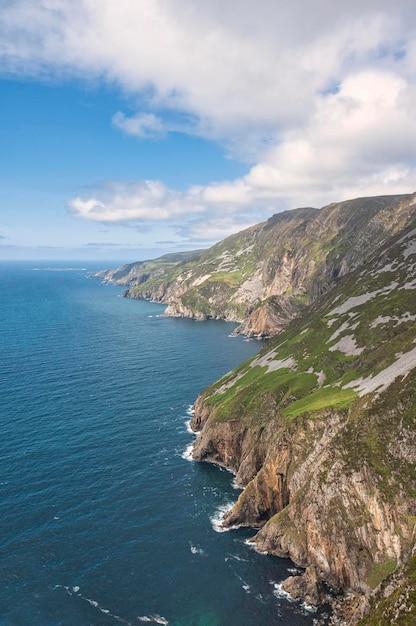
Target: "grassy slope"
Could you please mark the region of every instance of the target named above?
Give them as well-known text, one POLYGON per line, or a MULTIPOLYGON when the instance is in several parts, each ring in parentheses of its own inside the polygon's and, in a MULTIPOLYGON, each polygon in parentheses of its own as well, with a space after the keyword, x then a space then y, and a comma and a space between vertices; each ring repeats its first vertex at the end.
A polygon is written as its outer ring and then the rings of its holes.
POLYGON ((359 622, 359 626, 414 626, 416 623, 416 556, 413 554, 400 571, 387 580, 390 584, 390 588, 387 595, 380 594, 380 598, 374 602, 368 615, 359 622))
MULTIPOLYGON (((390 244, 369 266, 342 278, 337 287, 301 319, 297 319, 278 337, 270 341, 258 356, 245 363, 215 383, 204 392, 205 402, 212 407, 211 420, 220 422, 232 420, 243 421, 250 428, 261 428, 277 418, 289 434, 305 428, 305 420, 324 419, 325 411, 345 411, 345 426, 332 444, 340 450, 348 467, 358 471, 365 463, 377 477, 377 488, 387 502, 394 502, 397 493, 406 494, 407 502, 416 502, 416 471, 410 457, 400 450, 401 432, 414 433, 416 429, 416 357, 409 373, 396 377, 385 391, 376 396, 372 393, 364 393, 360 398, 359 387, 347 386, 350 382, 373 377, 397 362, 399 356, 414 349, 416 333, 415 281, 416 245, 408 240, 390 244), (347 354, 339 349, 330 350, 346 337, 353 337, 352 347, 355 354, 347 354), (391 442, 396 442, 398 448, 390 448, 391 442)), ((395 567, 395 561, 376 563, 368 574, 367 582, 373 590, 395 567)), ((410 618, 403 617, 396 624, 413 624, 410 618)), ((368 621, 368 625, 395 623, 384 621, 368 621)), ((415 576, 410 561, 408 576, 415 576)), ((285 516, 285 509, 278 515, 285 516)))
POLYGON ((130 295, 134 297, 142 297, 168 287, 168 296, 165 301, 177 300, 179 305, 209 317, 244 318, 269 298, 278 297, 297 306, 305 306, 320 292, 323 286, 347 266, 350 268, 360 264, 368 255, 400 221, 401 217, 390 219, 401 203, 408 203, 409 196, 386 196, 382 197, 359 199, 330 205, 320 210, 308 208, 289 211, 275 215, 266 222, 249 228, 178 264, 165 257, 156 260, 156 273, 152 270, 144 283, 132 287, 130 295), (264 286, 263 295, 241 296, 238 289, 256 274, 264 286), (175 296, 175 282, 178 278, 181 285, 180 296, 175 296), (267 293, 268 287, 277 280, 277 284, 271 287, 271 293, 267 293))

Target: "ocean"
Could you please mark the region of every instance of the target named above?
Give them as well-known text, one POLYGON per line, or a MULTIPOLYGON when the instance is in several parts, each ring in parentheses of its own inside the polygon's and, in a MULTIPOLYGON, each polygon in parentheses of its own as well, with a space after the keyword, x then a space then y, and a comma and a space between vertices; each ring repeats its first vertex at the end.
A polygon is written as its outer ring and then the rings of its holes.
POLYGON ((120 297, 123 289, 89 278, 89 273, 113 264, 98 264, 21 262, 0 264, 0 368, 1 436, 0 468, 1 520, 0 626, 102 626, 153 623, 175 626, 300 626, 313 624, 314 614, 299 602, 290 601, 279 589, 279 583, 296 569, 291 562, 258 553, 245 542, 255 533, 247 528, 218 533, 219 515, 239 497, 230 473, 214 466, 189 460, 189 447, 194 437, 189 431, 190 407, 201 390, 260 349, 259 342, 229 336, 235 325, 216 321, 201 322, 163 317, 163 305, 120 297))

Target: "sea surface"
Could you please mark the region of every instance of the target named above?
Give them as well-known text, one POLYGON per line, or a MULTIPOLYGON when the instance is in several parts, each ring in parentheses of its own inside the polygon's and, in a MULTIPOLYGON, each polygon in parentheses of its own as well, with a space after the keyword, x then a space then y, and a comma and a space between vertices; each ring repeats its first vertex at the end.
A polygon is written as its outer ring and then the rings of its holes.
POLYGON ((189 431, 190 407, 203 388, 259 350, 259 342, 229 336, 235 325, 216 321, 202 322, 164 317, 161 304, 121 298, 121 288, 103 284, 87 275, 107 265, 24 262, 0 265, 0 534, 0 626, 101 626, 154 623, 176 626, 300 626, 313 624, 314 614, 298 602, 290 602, 279 590, 278 584, 294 570, 291 562, 258 553, 245 542, 255 533, 248 528, 218 533, 218 517, 239 497, 231 474, 215 466, 189 461, 189 447, 194 437, 189 431))

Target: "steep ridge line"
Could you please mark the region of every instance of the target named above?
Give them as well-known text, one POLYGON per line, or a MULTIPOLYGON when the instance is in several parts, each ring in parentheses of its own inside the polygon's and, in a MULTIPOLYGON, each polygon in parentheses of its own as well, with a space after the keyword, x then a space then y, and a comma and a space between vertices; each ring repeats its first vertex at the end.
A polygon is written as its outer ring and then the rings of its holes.
POLYGON ((383 196, 372 198, 363 198, 332 204, 321 209, 303 208, 276 214, 267 221, 231 236, 207 250, 165 256, 153 261, 145 261, 98 273, 97 278, 126 286, 125 296, 133 298, 145 298, 168 304, 166 315, 202 319, 222 319, 242 323, 237 331, 249 336, 268 337, 276 335, 293 319, 302 313, 306 307, 335 285, 337 279, 362 265, 390 236, 404 227, 415 212, 415 193, 398 196, 383 196))

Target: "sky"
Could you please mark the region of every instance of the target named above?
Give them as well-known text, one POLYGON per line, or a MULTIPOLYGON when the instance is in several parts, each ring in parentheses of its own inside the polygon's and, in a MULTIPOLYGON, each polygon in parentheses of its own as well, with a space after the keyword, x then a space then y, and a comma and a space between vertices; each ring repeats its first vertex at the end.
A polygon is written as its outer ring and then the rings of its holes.
POLYGON ((410 193, 416 190, 416 5, 414 0, 291 0, 116 0, 0 0, 0 260, 31 259, 89 259, 130 262, 180 250, 200 249, 284 210, 305 206, 321 207, 332 202, 370 195, 410 193))

